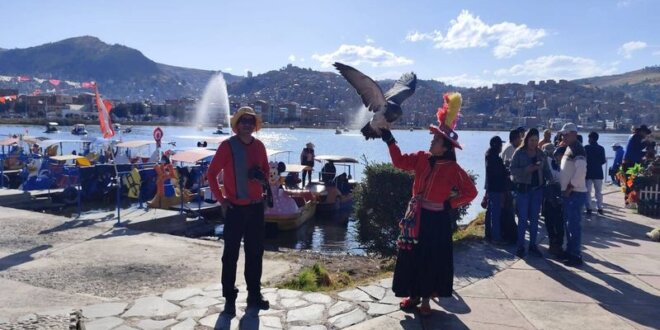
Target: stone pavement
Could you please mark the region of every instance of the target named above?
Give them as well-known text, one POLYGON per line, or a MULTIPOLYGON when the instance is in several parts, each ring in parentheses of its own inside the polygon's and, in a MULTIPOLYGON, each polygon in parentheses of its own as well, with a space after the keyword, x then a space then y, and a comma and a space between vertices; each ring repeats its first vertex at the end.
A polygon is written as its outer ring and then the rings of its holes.
MULTIPOLYGON (((136 300, 115 301, 84 306, 82 311, 87 329, 202 329, 215 328, 238 329, 380 329, 582 329, 659 329, 660 325, 657 314, 660 303, 660 251, 658 243, 647 240, 643 233, 660 225, 660 221, 640 216, 620 207, 623 199, 620 193, 611 192, 606 195, 606 214, 583 221, 584 265, 580 268, 568 268, 553 260, 531 257, 521 260, 512 255, 513 247, 501 248, 478 242, 457 245, 455 253, 455 293, 452 297, 432 301, 433 315, 424 318, 415 313, 405 313, 398 310, 398 300, 391 291, 391 277, 341 292, 325 293, 308 293, 290 290, 267 288, 262 291, 271 304, 269 311, 246 310, 244 287, 240 287, 236 318, 229 318, 221 314, 223 302, 219 285, 168 290, 159 295, 143 297, 136 300)), ((0 324, 0 329, 21 328, 43 315, 29 314, 20 318, 21 322, 0 324)), ((547 246, 542 245, 542 251, 546 252, 547 246)))

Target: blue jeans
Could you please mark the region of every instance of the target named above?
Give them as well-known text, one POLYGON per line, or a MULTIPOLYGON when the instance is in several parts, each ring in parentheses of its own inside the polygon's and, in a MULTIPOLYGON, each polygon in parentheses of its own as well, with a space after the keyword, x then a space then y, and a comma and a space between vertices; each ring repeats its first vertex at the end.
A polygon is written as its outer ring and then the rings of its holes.
POLYGON ((490 238, 495 241, 499 241, 502 239, 501 234, 501 221, 500 223, 501 216, 503 197, 503 192, 497 192, 487 191, 488 199, 488 206, 486 226, 490 227, 490 238))
POLYGON ((543 194, 542 193, 542 189, 539 188, 533 189, 527 192, 516 192, 516 203, 518 222, 518 248, 524 248, 525 242, 525 233, 527 229, 527 224, 529 221, 530 243, 530 247, 535 246, 538 232, 538 222, 543 194))
POLYGON ((570 255, 576 257, 581 257, 581 228, 582 212, 587 200, 587 192, 572 192, 569 197, 562 197, 563 203, 563 214, 566 222, 567 234, 567 247, 566 252, 570 255))

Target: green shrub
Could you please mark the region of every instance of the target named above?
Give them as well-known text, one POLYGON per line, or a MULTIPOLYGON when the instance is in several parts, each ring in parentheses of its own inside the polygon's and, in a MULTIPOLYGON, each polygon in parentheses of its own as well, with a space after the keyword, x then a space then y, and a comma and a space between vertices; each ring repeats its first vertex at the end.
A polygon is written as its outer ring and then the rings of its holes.
MULTIPOLYGON (((398 221, 403 215, 411 196, 413 180, 413 175, 396 168, 390 163, 367 163, 364 170, 363 181, 357 185, 354 191, 354 209, 358 224, 358 235, 360 241, 368 252, 387 257, 396 255, 396 240, 399 234, 398 221)), ((469 204, 458 209, 458 217, 454 223, 454 229, 458 228, 455 223, 467 214, 469 204)), ((476 175, 468 171, 473 181, 476 181, 476 175)))
POLYGON ((285 282, 278 287, 282 288, 305 291, 315 291, 328 290, 334 288, 338 283, 334 282, 340 282, 339 284, 345 280, 339 276, 340 281, 333 281, 329 273, 323 266, 316 262, 312 267, 306 267, 302 268, 296 277, 290 280, 285 282))

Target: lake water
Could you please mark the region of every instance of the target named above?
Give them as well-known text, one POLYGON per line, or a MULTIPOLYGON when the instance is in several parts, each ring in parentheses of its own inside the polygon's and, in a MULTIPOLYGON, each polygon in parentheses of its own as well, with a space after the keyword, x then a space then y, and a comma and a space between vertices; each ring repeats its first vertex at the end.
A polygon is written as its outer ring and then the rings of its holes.
MULTIPOLYGON (((286 128, 266 128, 255 134, 270 149, 287 150, 292 151, 288 160, 286 154, 277 156, 276 160, 294 163, 298 163, 300 152, 307 142, 314 142, 316 155, 328 154, 350 156, 360 160, 354 172, 354 180, 361 181, 364 167, 363 160, 371 162, 391 162, 386 145, 380 140, 365 140, 357 130, 335 134, 335 129, 313 129, 297 128, 293 130, 286 128)), ((315 219, 296 232, 281 234, 273 240, 274 244, 294 248, 327 251, 349 251, 360 252, 356 226, 353 221, 330 221, 322 219, 315 219)), ((508 132, 476 131, 459 131, 459 141, 464 149, 457 151, 458 163, 465 169, 473 172, 478 175, 477 184, 479 195, 472 204, 465 219, 469 221, 481 211, 479 204, 483 195, 484 175, 484 154, 488 147, 490 138, 498 134, 503 140, 508 141, 508 132)), ((208 127, 201 131, 194 127, 163 126, 164 136, 163 143, 175 141, 177 150, 196 146, 197 141, 203 141, 205 137, 218 137, 212 134, 216 127, 208 127)), ((431 138, 427 130, 395 130, 393 133, 403 153, 408 153, 429 149, 431 138)), ((25 134, 49 137, 53 139, 79 139, 70 133, 71 127, 61 127, 61 133, 43 134, 44 126, 0 125, 0 140, 9 134, 25 134)), ((625 146, 628 138, 627 134, 601 134, 599 144, 605 147, 606 155, 610 162, 614 155, 610 144, 618 142, 625 146)), ((155 126, 136 126, 131 133, 117 136, 125 140, 150 140, 155 126)), ((98 126, 88 126, 89 137, 100 136, 98 126)), ((70 147, 65 146, 63 152, 70 153, 70 147)), ((581 132, 585 139, 588 132, 581 132)), ((337 170, 340 174, 342 169, 338 166, 337 170)), ((171 147, 165 143, 163 147, 171 147)))

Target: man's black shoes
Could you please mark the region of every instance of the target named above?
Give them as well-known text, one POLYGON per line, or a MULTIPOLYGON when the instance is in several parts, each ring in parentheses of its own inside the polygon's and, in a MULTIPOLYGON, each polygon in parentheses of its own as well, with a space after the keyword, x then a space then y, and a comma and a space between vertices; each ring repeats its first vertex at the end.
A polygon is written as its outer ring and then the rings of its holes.
POLYGON ((233 300, 227 299, 224 307, 223 313, 229 316, 233 316, 232 317, 236 315, 236 311, 235 300, 233 300))
POLYGON ((270 306, 269 305, 269 301, 265 299, 264 298, 261 294, 260 294, 252 296, 248 296, 247 301, 247 307, 249 308, 251 307, 256 308, 260 310, 268 310, 270 306))

